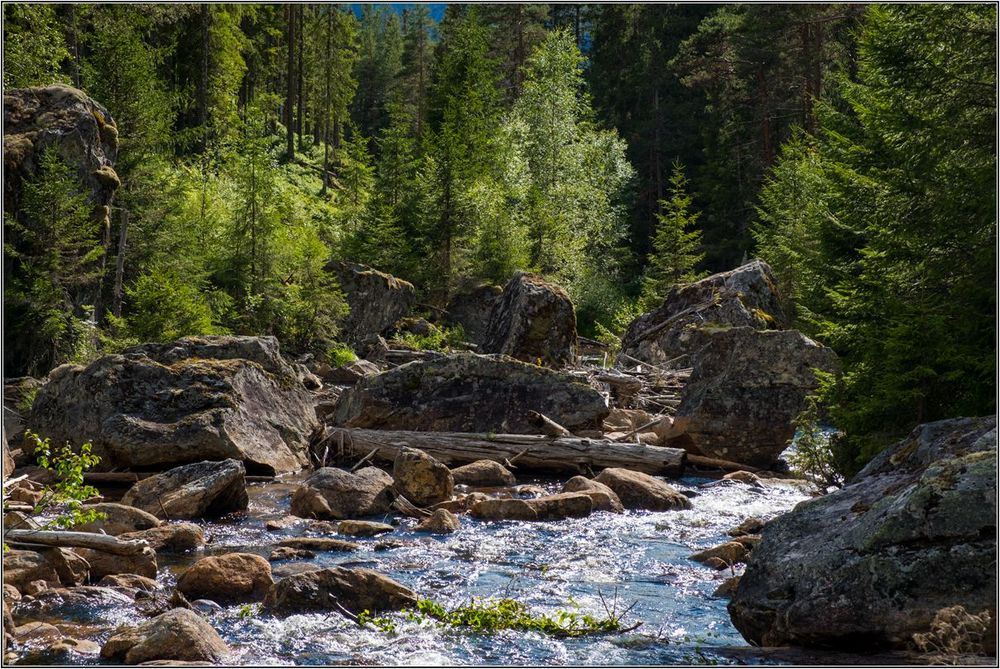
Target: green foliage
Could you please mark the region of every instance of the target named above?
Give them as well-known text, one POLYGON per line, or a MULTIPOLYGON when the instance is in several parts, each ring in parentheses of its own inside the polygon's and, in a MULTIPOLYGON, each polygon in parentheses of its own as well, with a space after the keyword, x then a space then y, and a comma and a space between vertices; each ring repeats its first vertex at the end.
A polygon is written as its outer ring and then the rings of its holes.
POLYGON ((453 327, 435 327, 426 335, 421 335, 411 332, 402 332, 394 336, 394 340, 398 341, 406 347, 417 350, 427 350, 449 352, 465 342, 465 333, 460 324, 453 327))
POLYGON ((104 249, 99 241, 100 227, 73 171, 54 150, 47 150, 38 157, 38 170, 35 176, 24 181, 18 214, 5 213, 4 267, 10 272, 4 290, 4 304, 9 326, 5 329, 5 359, 9 368, 39 375, 54 366, 78 357, 87 346, 93 334, 87 320, 93 316, 91 307, 84 302, 91 299, 99 278, 104 249))
POLYGON ((59 448, 52 447, 49 438, 42 438, 29 430, 24 435, 33 445, 33 452, 39 467, 53 472, 56 476, 54 485, 47 490, 32 512, 37 515, 55 510, 59 513, 43 524, 43 529, 53 528, 66 529, 82 524, 105 518, 105 514, 82 508, 82 502, 100 494, 94 487, 84 484, 84 472, 100 462, 100 458, 91 452, 92 447, 89 442, 82 444, 77 452, 68 443, 59 448))
POLYGON ((535 614, 523 603, 511 598, 494 599, 473 598, 469 603, 450 610, 431 600, 419 600, 417 609, 420 614, 438 621, 448 626, 468 628, 475 633, 495 633, 503 630, 534 631, 558 637, 573 637, 620 632, 623 628, 620 617, 609 611, 608 617, 602 618, 573 611, 558 611, 553 614, 535 614))
POLYGON ((826 486, 843 486, 844 478, 838 468, 832 448, 830 435, 822 430, 820 424, 822 415, 821 406, 824 394, 829 393, 835 381, 834 375, 814 370, 820 382, 820 386, 817 392, 806 397, 806 405, 793 422, 795 436, 789 443, 795 442, 795 454, 789 458, 791 466, 811 479, 826 486))
POLYGON ((349 345, 339 342, 333 342, 327 349, 326 356, 330 365, 335 368, 345 366, 359 359, 349 345))
POLYGON ((68 80, 61 73, 61 65, 70 56, 59 20, 56 14, 56 5, 36 3, 5 3, 3 8, 4 16, 4 54, 3 89, 54 84, 64 83, 68 80))
POLYGON ((357 615, 356 622, 360 626, 370 625, 379 630, 385 633, 392 633, 396 631, 396 625, 392 618, 385 616, 373 616, 370 611, 364 610, 357 615))
POLYGON ((213 323, 214 314, 206 294, 194 283, 154 267, 150 272, 141 275, 134 284, 125 290, 130 307, 127 316, 120 321, 112 321, 121 336, 128 337, 143 342, 165 342, 192 335, 222 334, 224 330, 213 323))
POLYGON ((255 604, 242 604, 238 610, 238 614, 241 619, 246 619, 253 618, 260 614, 263 609, 263 603, 257 603, 255 604))
POLYGON ((622 338, 629 325, 644 312, 640 301, 630 301, 626 299, 622 301, 620 307, 614 312, 607 326, 600 322, 596 322, 596 339, 609 346, 609 363, 613 363, 614 357, 620 349, 622 338))
POLYGON ((762 256, 790 281, 805 326, 831 343, 845 361, 845 374, 831 395, 831 422, 846 433, 832 445, 847 474, 854 472, 877 451, 918 423, 958 415, 981 415, 995 412, 995 285, 989 279, 995 267, 995 109, 981 103, 981 92, 994 88, 995 7, 971 6, 875 6, 868 8, 859 43, 858 81, 844 81, 841 88, 848 114, 831 105, 821 108, 820 131, 789 146, 765 189, 757 238, 762 256))
POLYGON ((701 230, 695 229, 700 213, 690 211, 693 199, 687 192, 687 182, 682 165, 675 162, 670 180, 669 199, 660 202, 661 211, 656 214, 658 222, 653 241, 653 251, 649 257, 643 284, 641 303, 646 309, 659 306, 671 286, 677 283, 695 280, 698 276, 693 269, 705 257, 701 250, 701 230))

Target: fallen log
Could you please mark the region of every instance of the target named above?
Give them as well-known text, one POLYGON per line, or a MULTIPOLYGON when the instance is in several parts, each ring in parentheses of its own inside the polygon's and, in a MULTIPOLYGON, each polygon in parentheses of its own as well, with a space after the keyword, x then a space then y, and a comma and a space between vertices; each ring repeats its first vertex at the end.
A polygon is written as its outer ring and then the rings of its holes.
POLYGON ((549 418, 543 414, 533 411, 529 411, 528 414, 529 419, 532 423, 541 428, 544 434, 551 437, 571 437, 572 433, 567 429, 549 418))
POLYGON ((619 467, 655 475, 680 476, 684 470, 686 454, 684 450, 631 443, 617 443, 606 440, 571 437, 551 437, 538 435, 395 431, 352 428, 333 428, 346 435, 345 441, 356 454, 364 454, 371 450, 378 450, 377 458, 392 462, 404 446, 419 449, 450 466, 455 466, 485 459, 502 463, 516 457, 520 469, 579 473, 587 468, 598 469, 619 467))
POLYGON ((5 541, 16 543, 34 544, 47 546, 88 548, 117 555, 129 556, 141 554, 150 545, 144 540, 122 540, 113 536, 87 532, 22 529, 7 529, 4 534, 5 541))
MULTIPOLYGON (((140 480, 161 474, 163 472, 155 471, 149 472, 85 472, 83 475, 84 483, 98 487, 105 486, 111 487, 116 486, 129 486, 140 480)), ((274 480, 274 476, 244 476, 247 483, 259 482, 269 482, 274 480)))

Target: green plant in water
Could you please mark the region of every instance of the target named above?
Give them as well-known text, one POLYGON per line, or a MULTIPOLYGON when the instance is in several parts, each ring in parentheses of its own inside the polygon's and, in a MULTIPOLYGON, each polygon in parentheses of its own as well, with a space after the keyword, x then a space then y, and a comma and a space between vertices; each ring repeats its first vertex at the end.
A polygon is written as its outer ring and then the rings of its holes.
POLYGON ((370 625, 383 632, 388 633, 392 633, 396 631, 396 625, 392 618, 385 616, 373 616, 369 610, 364 610, 357 615, 355 622, 360 626, 370 625))
POLYGON ((49 437, 44 439, 29 430, 24 435, 35 444, 34 453, 39 467, 53 472, 56 478, 55 482, 46 492, 33 510, 35 514, 41 514, 58 507, 61 511, 53 518, 45 523, 41 529, 56 528, 65 529, 86 523, 104 519, 105 514, 81 508, 83 501, 99 495, 99 490, 84 483, 84 473, 100 462, 100 458, 92 453, 92 444, 88 441, 81 446, 77 454, 68 442, 56 450, 51 446, 49 437))
POLYGON ((817 392, 806 397, 805 407, 793 421, 796 436, 794 440, 796 447, 795 451, 789 458, 790 464, 810 479, 829 486, 842 487, 843 479, 836 466, 835 456, 831 446, 830 436, 819 427, 822 410, 822 396, 833 381, 833 376, 814 369, 821 386, 817 392))
POLYGON ((575 611, 560 610, 552 614, 534 614, 527 605, 512 598, 505 597, 500 599, 490 598, 473 598, 469 603, 450 610, 431 600, 419 600, 417 609, 420 614, 449 626, 467 628, 477 633, 489 633, 503 630, 534 631, 558 637, 579 637, 596 634, 621 633, 636 629, 642 623, 626 628, 622 623, 622 619, 631 609, 634 604, 620 613, 615 612, 616 606, 609 608, 605 602, 606 617, 599 617, 575 611))
POLYGON ((255 617, 263 610, 263 603, 258 603, 256 604, 244 604, 239 607, 238 614, 241 619, 245 619, 255 617))

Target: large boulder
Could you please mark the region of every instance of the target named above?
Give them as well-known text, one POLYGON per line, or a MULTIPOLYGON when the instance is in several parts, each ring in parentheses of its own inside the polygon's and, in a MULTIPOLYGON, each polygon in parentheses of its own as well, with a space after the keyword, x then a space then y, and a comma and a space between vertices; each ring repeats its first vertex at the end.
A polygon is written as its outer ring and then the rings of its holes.
POLYGON ((156 578, 158 567, 156 552, 150 547, 145 547, 140 552, 129 555, 120 555, 88 548, 78 548, 73 550, 89 564, 89 574, 90 582, 96 583, 108 575, 129 574, 135 574, 149 578, 156 578))
POLYGON ((529 418, 530 410, 540 412, 570 430, 599 428, 608 411, 607 403, 600 393, 585 383, 566 374, 532 365, 503 356, 457 353, 436 359, 412 362, 378 375, 364 379, 341 395, 332 418, 334 424, 350 427, 426 431, 481 432, 534 434, 538 429, 529 418))
POLYGON ((270 564, 267 560, 259 555, 246 553, 231 553, 202 558, 189 568, 178 578, 177 589, 191 600, 204 598, 221 603, 234 603, 261 600, 273 583, 270 564))
POLYGON ((757 260, 730 271, 715 274, 693 283, 673 285, 660 307, 638 317, 629 326, 623 336, 621 352, 636 359, 655 364, 664 362, 691 352, 702 346, 700 326, 706 323, 732 327, 750 327, 754 329, 785 329, 792 324, 777 288, 777 281, 769 265, 762 261, 757 260))
MULTIPOLYGON (((115 121, 106 108, 75 88, 57 84, 44 87, 5 89, 3 93, 4 119, 3 140, 4 178, 3 208, 5 216, 23 217, 22 198, 24 182, 36 175, 44 154, 50 151, 67 164, 75 175, 92 208, 92 234, 108 252, 111 236, 110 206, 120 182, 113 168, 118 148, 118 135, 115 121)), ((102 277, 107 257, 106 253, 87 263, 88 278, 72 286, 67 293, 71 306, 79 310, 84 304, 100 307, 102 277)), ((7 374, 44 373, 54 361, 50 357, 40 360, 29 354, 21 340, 27 340, 22 331, 20 338, 5 337, 4 369, 7 374)), ((5 242, 19 251, 21 242, 8 231, 5 242)), ((4 280, 10 281, 9 268, 5 263, 4 280)))
POLYGON ((691 508, 691 501, 671 486, 656 478, 644 473, 621 468, 608 468, 603 471, 593 480, 610 488, 618 497, 625 509, 639 509, 655 511, 662 511, 691 508))
POLYGON ((350 311, 341 327, 341 335, 348 341, 355 345, 369 335, 380 335, 389 329, 401 318, 407 315, 416 299, 415 289, 412 284, 388 274, 360 264, 340 262, 333 262, 326 269, 336 276, 347 300, 350 311))
MULTIPOLYGON (((959 605, 971 616, 988 610, 991 620, 996 621, 997 435, 995 416, 947 420, 921 425, 905 439, 880 454, 842 490, 798 505, 793 511, 766 523, 728 610, 735 626, 753 645, 796 645, 863 651, 912 648, 915 634, 928 633, 938 613, 959 605)), ((995 654, 995 633, 990 632, 978 653, 995 654)))
POLYGON ((85 582, 89 574, 89 565, 80 559, 76 553, 67 549, 52 548, 36 551, 11 549, 3 552, 3 583, 14 587, 21 592, 25 591, 31 583, 40 581, 55 585, 75 586, 85 582))
POLYGON ((147 344, 126 349, 122 354, 105 356, 86 366, 63 365, 52 372, 48 383, 39 390, 29 423, 41 434, 52 438, 53 443, 90 441, 102 459, 101 467, 151 467, 232 458, 243 461, 251 472, 269 474, 299 470, 308 464, 308 439, 317 422, 310 393, 302 385, 302 374, 282 359, 274 337, 188 337, 169 344, 147 344))
POLYGON ((687 450, 693 453, 763 467, 771 465, 786 447, 794 432, 792 422, 805 405, 805 397, 819 385, 813 369, 831 372, 836 370, 838 362, 834 352, 794 330, 759 331, 749 327, 703 327, 704 347, 691 354, 694 366, 691 376, 681 392, 681 401, 671 426, 665 434, 664 445, 687 450))
POLYGON ((547 282, 537 275, 518 271, 510 280, 494 303, 481 349, 485 353, 501 353, 527 362, 558 368, 573 364, 576 356, 576 317, 572 302, 566 292, 561 287, 547 282))
POLYGON ((324 467, 313 473, 294 493, 291 502, 291 514, 301 517, 327 519, 349 519, 384 514, 389 511, 394 498, 392 477, 376 467, 366 467, 352 473, 345 470, 331 467, 324 467))
POLYGON ((135 628, 128 628, 115 633, 102 647, 100 656, 104 659, 133 664, 156 660, 184 660, 211 664, 221 662, 229 649, 213 627, 195 612, 187 609, 177 608, 160 615, 135 628))
POLYGON ((207 461, 182 466, 136 482, 126 493, 122 499, 122 503, 140 508, 159 518, 170 519, 187 519, 218 516, 231 512, 246 510, 248 503, 243 462, 230 459, 220 462, 207 461))
POLYGON ((501 287, 488 284, 457 292, 449 301, 446 308, 446 321, 451 325, 456 325, 461 327, 464 333, 466 341, 482 346, 488 331, 492 310, 503 289, 501 287))
POLYGON ((447 466, 420 450, 409 448, 404 448, 399 451, 394 462, 393 472, 394 490, 411 502, 419 506, 427 506, 450 499, 453 495, 454 482, 451 472, 447 466))
POLYGON ((318 611, 339 612, 343 609, 355 614, 366 610, 372 613, 392 611, 415 607, 418 599, 416 593, 391 578, 369 569, 334 567, 289 576, 282 579, 272 586, 264 601, 264 608, 274 613, 283 615, 318 611))

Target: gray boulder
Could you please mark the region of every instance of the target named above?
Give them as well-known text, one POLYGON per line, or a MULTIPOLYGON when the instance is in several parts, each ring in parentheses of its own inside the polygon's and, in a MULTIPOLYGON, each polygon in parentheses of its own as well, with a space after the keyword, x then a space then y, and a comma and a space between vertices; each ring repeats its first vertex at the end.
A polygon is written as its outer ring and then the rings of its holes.
POLYGON ((350 308, 349 314, 341 325, 341 333, 345 340, 356 345, 369 335, 380 335, 389 329, 401 318, 407 315, 416 299, 415 287, 408 282, 366 266, 354 263, 332 262, 326 269, 336 276, 350 308))
POLYGON ((287 576, 273 585, 264 600, 264 609, 279 614, 289 614, 319 611, 339 612, 343 609, 355 614, 368 610, 372 614, 415 607, 417 603, 417 594, 391 578, 369 569, 334 567, 287 576))
POLYGON ((503 290, 500 286, 482 285, 466 290, 460 291, 451 298, 446 307, 446 320, 448 324, 461 327, 465 335, 465 340, 476 345, 482 345, 485 340, 488 330, 493 307, 503 290))
POLYGON ((364 379, 341 395, 331 420, 334 424, 348 427, 426 431, 481 432, 534 434, 538 431, 527 415, 532 410, 542 413, 570 430, 599 428, 608 411, 605 400, 598 391, 571 376, 501 356, 458 353, 435 359, 409 363, 384 373, 364 379))
POLYGON ((834 372, 839 362, 834 352, 794 330, 757 331, 749 327, 718 328, 704 329, 704 346, 692 354, 694 370, 681 393, 681 401, 672 424, 664 436, 664 446, 684 449, 690 452, 765 468, 773 463, 786 447, 794 432, 792 422, 805 405, 805 399, 818 385, 813 369, 834 372))
POLYGON ((148 344, 126 349, 122 354, 105 356, 86 366, 63 365, 52 372, 48 383, 40 389, 31 414, 30 425, 55 443, 91 441, 103 467, 150 467, 235 458, 243 461, 252 472, 269 474, 299 470, 308 464, 308 438, 317 422, 310 393, 303 386, 301 373, 283 360, 274 337, 189 337, 167 344, 148 344))
MULTIPOLYGON (((754 646, 798 645, 856 651, 912 648, 915 634, 928 633, 938 613, 959 605, 972 616, 986 611, 996 620, 997 433, 996 417, 951 419, 918 426, 908 437, 880 454, 842 490, 802 503, 791 512, 767 523, 728 609, 734 625, 754 646)), ((995 634, 987 633, 978 653, 995 654, 995 634)))
POLYGON ((122 504, 134 506, 160 518, 172 520, 219 516, 230 512, 246 510, 249 501, 246 490, 245 469, 240 461, 231 459, 220 462, 207 461, 183 466, 136 482, 122 498, 122 504))
POLYGON ((538 364, 558 369, 574 363, 576 355, 576 317, 572 302, 564 289, 533 274, 518 271, 510 280, 494 303, 486 333, 480 350, 485 353, 501 353, 529 363, 538 364))
POLYGON ((622 340, 622 352, 636 359, 655 364, 664 362, 696 350, 702 346, 699 328, 706 323, 732 327, 750 327, 754 329, 785 329, 791 326, 791 318, 786 314, 783 302, 777 288, 777 281, 769 265, 762 261, 756 260, 731 271, 715 274, 693 283, 676 285, 671 288, 660 307, 637 318, 630 324, 622 340))
POLYGON ((366 467, 352 473, 338 468, 324 467, 313 473, 294 493, 291 502, 291 513, 298 517, 328 519, 349 519, 388 513, 394 498, 392 477, 376 467, 366 467))

